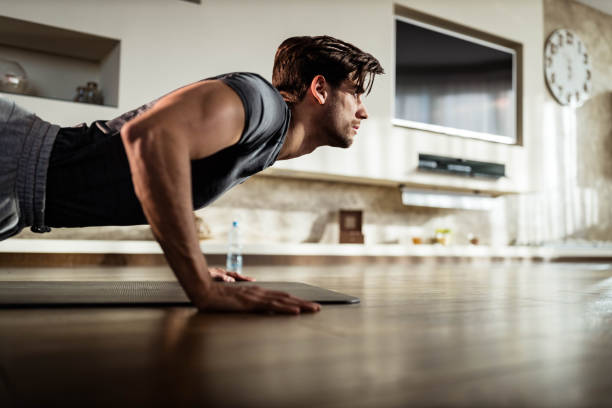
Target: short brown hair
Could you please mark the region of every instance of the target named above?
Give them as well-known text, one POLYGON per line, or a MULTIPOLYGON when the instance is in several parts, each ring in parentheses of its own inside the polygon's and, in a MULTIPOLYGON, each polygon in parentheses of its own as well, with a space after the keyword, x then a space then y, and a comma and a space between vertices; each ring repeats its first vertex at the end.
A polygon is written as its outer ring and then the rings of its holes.
POLYGON ((275 55, 272 79, 273 84, 289 104, 297 103, 304 97, 313 78, 318 75, 323 75, 330 84, 335 87, 339 86, 343 80, 349 79, 354 82, 359 93, 369 93, 371 89, 375 75, 385 73, 378 60, 370 54, 362 51, 353 45, 329 36, 300 36, 289 38, 282 42, 275 55))

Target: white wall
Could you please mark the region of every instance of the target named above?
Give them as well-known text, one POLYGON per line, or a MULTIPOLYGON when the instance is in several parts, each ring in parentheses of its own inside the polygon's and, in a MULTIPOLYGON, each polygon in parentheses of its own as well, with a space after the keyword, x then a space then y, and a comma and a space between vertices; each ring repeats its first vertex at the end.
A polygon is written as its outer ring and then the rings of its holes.
MULTIPOLYGON (((372 93, 366 101, 371 118, 363 123, 353 148, 343 151, 323 147, 310 156, 282 163, 283 168, 402 180, 409 180, 416 164, 418 152, 423 152, 505 163, 508 168, 510 187, 523 191, 536 189, 541 183, 536 174, 529 174, 529 159, 538 147, 542 101, 544 90, 542 75, 543 14, 541 0, 406 0, 396 2, 405 6, 522 43, 524 47, 524 146, 512 146, 435 134, 391 126, 393 95, 393 1, 355 0, 312 0, 308 2, 293 0, 210 0, 198 5, 176 0, 105 1, 87 0, 4 0, 1 14, 8 16, 119 39, 121 43, 119 105, 117 109, 15 96, 18 102, 47 119, 66 126, 115 116, 189 82, 224 72, 244 70, 258 72, 270 80, 274 53, 279 43, 288 36, 328 34, 346 40, 375 55, 386 69, 387 75, 377 79, 372 93)), ((470 181, 448 177, 448 184, 469 185, 470 181)))

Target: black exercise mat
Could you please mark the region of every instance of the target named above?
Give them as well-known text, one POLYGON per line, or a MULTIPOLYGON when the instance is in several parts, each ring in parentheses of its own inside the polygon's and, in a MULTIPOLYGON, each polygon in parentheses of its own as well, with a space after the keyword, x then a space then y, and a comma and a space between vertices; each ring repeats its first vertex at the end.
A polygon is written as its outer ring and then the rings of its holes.
MULTIPOLYGON (((79 306, 126 305, 187 305, 191 304, 178 282, 174 281, 123 281, 119 282, 83 281, 5 281, 0 283, 0 307, 53 306, 66 306, 75 305, 79 306)), ((359 303, 359 298, 299 282, 267 282, 249 282, 219 283, 227 285, 256 285, 265 289, 283 291, 305 300, 326 304, 359 303)))

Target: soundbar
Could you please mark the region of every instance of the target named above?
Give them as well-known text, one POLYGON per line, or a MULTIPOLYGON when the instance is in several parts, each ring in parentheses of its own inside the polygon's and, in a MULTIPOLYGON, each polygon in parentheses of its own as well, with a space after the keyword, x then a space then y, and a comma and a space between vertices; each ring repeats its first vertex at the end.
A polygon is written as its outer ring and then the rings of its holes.
POLYGON ((497 179, 505 176, 505 165, 503 164, 460 159, 434 155, 424 154, 419 154, 419 161, 418 168, 419 170, 444 173, 463 176, 492 178, 497 179))

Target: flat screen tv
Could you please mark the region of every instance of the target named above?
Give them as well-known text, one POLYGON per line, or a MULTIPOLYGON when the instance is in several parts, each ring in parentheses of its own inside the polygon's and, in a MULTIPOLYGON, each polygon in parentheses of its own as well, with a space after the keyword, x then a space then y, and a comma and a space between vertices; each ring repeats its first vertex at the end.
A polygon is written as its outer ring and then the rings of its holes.
POLYGON ((393 124, 440 133, 509 144, 518 144, 517 127, 520 122, 517 118, 517 53, 515 49, 457 32, 400 16, 395 16, 395 88, 393 124))

